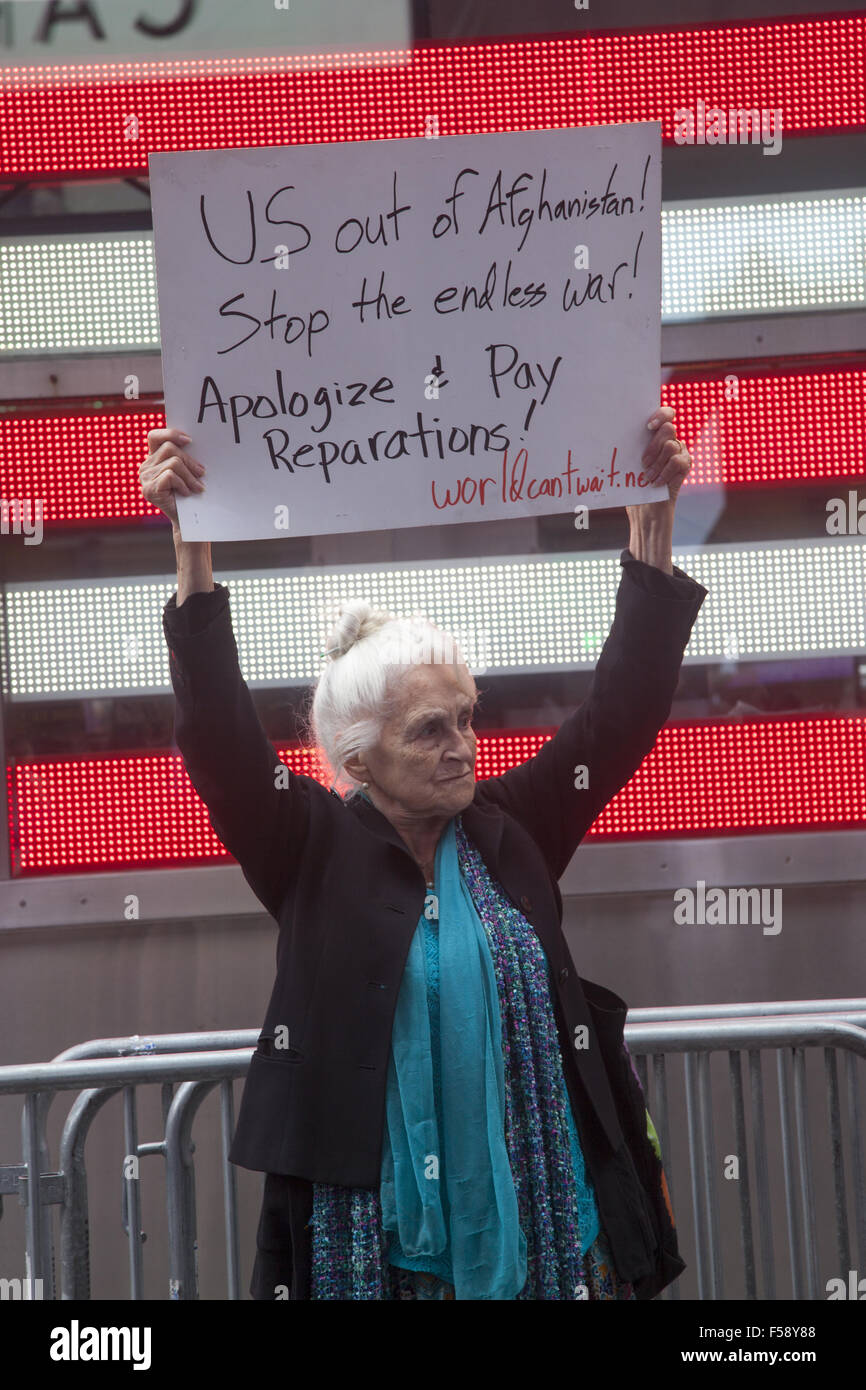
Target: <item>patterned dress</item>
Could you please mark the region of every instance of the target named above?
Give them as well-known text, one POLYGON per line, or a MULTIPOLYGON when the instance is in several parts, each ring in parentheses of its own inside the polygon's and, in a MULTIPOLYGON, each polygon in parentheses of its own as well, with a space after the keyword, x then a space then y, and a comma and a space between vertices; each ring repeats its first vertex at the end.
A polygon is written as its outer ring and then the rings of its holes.
MULTIPOLYGON (((520 1225, 527 1240, 527 1277, 517 1299, 625 1300, 635 1298, 631 1285, 617 1279, 600 1224, 591 1181, 585 1165, 564 1079, 546 955, 536 933, 488 871, 478 851, 467 839, 458 815, 455 833, 460 866, 483 926, 494 965, 501 1015, 506 1107, 506 1143, 517 1199, 520 1225)), ((430 1259, 407 1256, 395 1247, 391 1231, 383 1231, 378 1192, 314 1182, 311 1226, 312 1260, 311 1298, 330 1300, 454 1299, 455 1291, 446 1274, 449 1254, 430 1259)), ((439 955, 435 900, 428 897, 427 910, 417 925, 424 938, 437 1124, 442 1127, 439 1063, 439 955)))

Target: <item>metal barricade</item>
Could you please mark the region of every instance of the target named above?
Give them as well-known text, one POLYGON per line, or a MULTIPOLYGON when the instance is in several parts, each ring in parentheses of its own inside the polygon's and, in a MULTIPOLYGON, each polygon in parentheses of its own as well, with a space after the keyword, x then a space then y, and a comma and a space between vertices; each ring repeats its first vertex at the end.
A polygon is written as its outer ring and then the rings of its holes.
MULTIPOLYGON (((853 1274, 851 1232, 855 1233, 859 1269, 866 1273, 866 1183, 862 1117, 864 1069, 857 1061, 866 1057, 866 999, 837 1000, 632 1010, 626 1036, 660 1140, 672 1202, 675 1185, 669 1116, 671 1057, 682 1056, 692 1204, 692 1238, 700 1299, 725 1298, 719 1217, 719 1155, 714 1138, 714 1102, 710 1074, 711 1055, 726 1052, 734 1146, 737 1203, 743 1287, 735 1297, 776 1299, 781 1269, 774 1257, 768 1130, 763 1055, 775 1050, 780 1145, 791 1296, 795 1300, 827 1297, 818 1276, 815 1175, 812 1143, 823 1136, 809 1132, 806 1051, 823 1049, 827 1112, 824 1137, 829 1161, 818 1177, 831 1188, 836 1250, 835 1272, 841 1280, 853 1274), (742 1053, 748 1055, 748 1112, 742 1071, 742 1053), (759 1289, 755 1253, 755 1207, 761 1279, 759 1289), (839 1059, 844 1067, 845 1105, 840 1094, 839 1059), (851 1192, 846 1181, 846 1169, 851 1173, 851 1192), (647 1059, 652 1058, 652 1076, 648 1075, 647 1059)), ((680 1297, 676 1282, 662 1296, 680 1297)))
POLYGON ((57 1297, 54 1252, 43 1208, 60 1203, 60 1298, 85 1299, 90 1297, 88 1200, 85 1147, 91 1124, 105 1102, 122 1093, 124 1136, 123 1210, 129 1250, 130 1298, 142 1298, 139 1163, 142 1157, 161 1155, 166 1166, 170 1298, 197 1298, 195 1191, 191 1130, 195 1114, 205 1096, 218 1084, 220 1091, 222 1168, 229 1300, 239 1298, 236 1174, 227 1157, 234 1125, 232 1082, 246 1074, 258 1030, 234 1030, 214 1033, 188 1033, 90 1041, 67 1050, 50 1063, 0 1068, 0 1094, 25 1094, 21 1164, 0 1167, 0 1195, 16 1193, 26 1206, 26 1261, 28 1290, 39 1280, 45 1297, 57 1297), (161 1084, 164 1139, 141 1144, 138 1138, 136 1087, 147 1084, 161 1084), (59 1148, 59 1170, 49 1171, 46 1123, 51 1102, 58 1091, 79 1091, 65 1121, 59 1148))
MULTIPOLYGON (((742 1297, 776 1298, 780 1272, 774 1259, 768 1129, 762 1057, 775 1050, 782 1170, 792 1298, 820 1298, 815 1221, 815 1192, 832 1193, 837 1256, 841 1271, 851 1270, 853 1229, 860 1269, 866 1273, 866 1180, 862 1120, 863 1059, 866 1055, 866 999, 631 1010, 625 1033, 658 1135, 685 1258, 696 1266, 699 1299, 724 1299, 718 1156, 714 1140, 714 1098, 710 1071, 711 1055, 727 1053, 734 1149, 741 1263, 728 1256, 730 1273, 743 1276, 742 1297), (824 1051, 830 1164, 815 1170, 809 1125, 806 1056, 808 1049, 824 1051), (681 1129, 687 1135, 691 1193, 691 1223, 673 1196, 680 1182, 671 1134, 679 1141, 681 1129), (684 1124, 672 1127, 673 1058, 682 1058, 684 1124), (748 1062, 748 1107, 742 1072, 742 1053, 748 1062)), ((93 1120, 109 1099, 120 1094, 124 1137, 123 1221, 128 1243, 130 1299, 143 1298, 140 1160, 161 1155, 165 1163, 170 1298, 198 1298, 195 1174, 192 1130, 201 1102, 219 1087, 220 1143, 228 1300, 240 1298, 238 1213, 235 1169, 227 1160, 234 1125, 233 1082, 245 1075, 258 1035, 256 1029, 97 1040, 69 1049, 49 1063, 0 1068, 0 1094, 24 1095, 22 1163, 0 1167, 0 1196, 16 1194, 25 1206, 26 1267, 30 1281, 41 1280, 45 1298, 82 1299, 91 1297, 86 1141, 93 1120), (137 1087, 160 1085, 164 1138, 142 1143, 138 1131, 137 1087), (58 1091, 78 1091, 64 1123, 56 1168, 52 1169, 45 1131, 49 1107, 58 1091), (60 1204, 59 1287, 47 1207, 60 1204)), ((662 1297, 680 1297, 676 1281, 662 1297)))

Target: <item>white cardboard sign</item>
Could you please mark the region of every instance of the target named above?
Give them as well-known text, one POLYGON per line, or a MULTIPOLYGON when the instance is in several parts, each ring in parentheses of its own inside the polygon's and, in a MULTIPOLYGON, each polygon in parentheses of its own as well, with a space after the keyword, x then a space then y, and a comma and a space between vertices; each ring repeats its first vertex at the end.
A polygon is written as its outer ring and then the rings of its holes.
POLYGON ((190 453, 207 468, 206 493, 178 501, 182 535, 193 540, 256 539, 520 517, 665 499, 669 491, 641 480, 647 420, 659 402, 661 258, 661 123, 648 123, 462 136, 150 154, 150 167, 167 424, 191 435, 190 453))

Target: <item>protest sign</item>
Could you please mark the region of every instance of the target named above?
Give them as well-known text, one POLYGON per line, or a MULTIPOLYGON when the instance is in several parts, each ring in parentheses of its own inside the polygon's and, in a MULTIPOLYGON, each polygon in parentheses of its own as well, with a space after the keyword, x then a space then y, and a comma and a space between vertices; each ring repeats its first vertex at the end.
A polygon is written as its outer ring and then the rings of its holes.
POLYGON ((257 539, 520 517, 666 499, 667 486, 647 486, 641 472, 647 420, 659 401, 661 239, 660 216, 661 125, 652 123, 444 137, 150 154, 150 168, 167 423, 191 435, 190 453, 207 468, 206 493, 178 501, 182 535, 191 540, 257 539))

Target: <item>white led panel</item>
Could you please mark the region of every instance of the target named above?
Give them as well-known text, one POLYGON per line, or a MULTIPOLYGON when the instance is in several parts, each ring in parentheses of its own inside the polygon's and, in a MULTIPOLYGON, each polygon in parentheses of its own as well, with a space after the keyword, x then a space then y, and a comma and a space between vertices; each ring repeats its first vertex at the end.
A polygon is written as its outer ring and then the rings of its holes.
POLYGON ((662 317, 667 321, 726 315, 759 315, 845 308, 860 305, 866 300, 866 196, 862 191, 848 190, 832 194, 734 198, 667 205, 662 215, 663 233, 662 317))
MULTIPOLYGON (((848 308, 866 303, 866 192, 854 189, 830 194, 718 200, 668 204, 662 211, 662 321, 848 308)), ((151 233, 84 237, 10 238, 0 244, 0 354, 92 352, 125 349, 159 349, 159 327, 151 233)))
POLYGON ((141 232, 95 236, 25 238, 11 237, 0 241, 0 352, 15 355, 31 353, 48 354, 154 348, 160 343, 152 233, 141 232))
MULTIPOLYGON (((242 669, 251 686, 311 684, 321 668, 324 611, 340 598, 361 596, 401 617, 420 611, 457 638, 476 675, 594 668, 611 623, 621 571, 618 550, 584 557, 569 555, 416 565, 365 566, 218 575, 228 586, 242 669)), ((725 545, 675 553, 673 563, 707 587, 708 594, 693 630, 685 661, 693 663, 854 654, 866 651, 866 549, 861 541, 826 540, 725 545)), ((174 589, 174 580, 145 578, 102 583, 89 581, 8 585, 5 596, 10 699, 33 700, 136 694, 170 689, 167 653, 161 626, 162 608, 174 589)))

